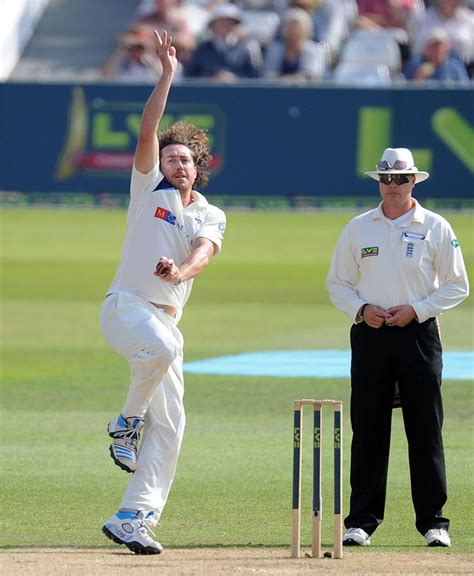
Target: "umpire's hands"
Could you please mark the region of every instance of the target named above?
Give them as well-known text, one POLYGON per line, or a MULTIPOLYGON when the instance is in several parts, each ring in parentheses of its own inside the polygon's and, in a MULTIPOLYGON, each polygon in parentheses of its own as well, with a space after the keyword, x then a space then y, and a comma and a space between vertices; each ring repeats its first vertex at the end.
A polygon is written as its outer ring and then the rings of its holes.
POLYGON ((391 307, 386 311, 391 315, 390 319, 386 320, 386 325, 393 326, 404 327, 416 318, 416 313, 414 309, 411 305, 401 305, 399 306, 391 307))
POLYGON ((383 325, 388 323, 388 321, 392 318, 391 314, 380 306, 368 304, 364 309, 362 317, 365 323, 372 328, 379 328, 383 325))

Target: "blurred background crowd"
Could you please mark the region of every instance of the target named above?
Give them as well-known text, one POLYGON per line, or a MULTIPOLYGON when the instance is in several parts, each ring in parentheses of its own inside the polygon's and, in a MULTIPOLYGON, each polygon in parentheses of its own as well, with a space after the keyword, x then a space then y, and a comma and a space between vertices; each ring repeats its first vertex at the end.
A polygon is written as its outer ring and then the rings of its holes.
POLYGON ((138 3, 134 18, 118 37, 115 51, 103 65, 100 77, 105 81, 134 82, 156 82, 161 73, 153 31, 170 31, 180 66, 174 82, 200 78, 225 84, 244 80, 288 84, 315 83, 329 81, 339 84, 360 84, 377 86, 433 82, 458 85, 472 82, 474 73, 474 0, 236 0, 232 3, 221 0, 142 0, 138 3))
POLYGON ((473 84, 474 40, 474 0, 99 0, 1 0, 0 7, 0 80, 54 82, 60 81, 155 82, 161 73, 152 30, 170 30, 177 50, 179 69, 174 82, 197 81, 297 84, 301 83, 376 86, 410 85, 433 83, 447 85, 473 84))

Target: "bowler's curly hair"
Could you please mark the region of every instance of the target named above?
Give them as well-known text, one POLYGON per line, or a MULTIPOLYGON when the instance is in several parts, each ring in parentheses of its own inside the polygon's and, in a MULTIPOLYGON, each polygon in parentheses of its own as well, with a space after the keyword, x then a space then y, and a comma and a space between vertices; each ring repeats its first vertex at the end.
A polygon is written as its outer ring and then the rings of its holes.
POLYGON ((161 158, 161 151, 167 146, 173 144, 180 144, 189 148, 191 152, 197 171, 197 175, 194 184, 197 187, 204 187, 208 184, 209 168, 209 164, 212 158, 206 131, 188 123, 180 121, 174 123, 167 129, 162 132, 158 135, 160 151, 160 160, 161 158))

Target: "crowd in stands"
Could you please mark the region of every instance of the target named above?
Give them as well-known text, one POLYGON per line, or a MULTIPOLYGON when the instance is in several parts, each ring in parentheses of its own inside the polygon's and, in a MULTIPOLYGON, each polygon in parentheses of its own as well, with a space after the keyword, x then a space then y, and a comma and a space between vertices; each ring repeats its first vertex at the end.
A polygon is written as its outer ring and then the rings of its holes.
POLYGON ((137 2, 136 18, 118 39, 117 49, 103 67, 102 79, 128 82, 156 82, 161 73, 153 30, 167 30, 172 36, 179 64, 175 82, 198 78, 224 83, 232 83, 243 79, 285 84, 295 84, 331 81, 340 84, 358 84, 380 86, 414 83, 438 82, 447 85, 471 83, 474 77, 474 0, 236 0, 232 3, 224 0, 131 0, 137 2))

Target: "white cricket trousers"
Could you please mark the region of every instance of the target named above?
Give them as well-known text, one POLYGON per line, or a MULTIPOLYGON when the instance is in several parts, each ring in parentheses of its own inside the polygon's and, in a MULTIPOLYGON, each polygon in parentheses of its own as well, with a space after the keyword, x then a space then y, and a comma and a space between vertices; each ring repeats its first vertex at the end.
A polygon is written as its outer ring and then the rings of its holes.
POLYGON ((143 438, 137 456, 137 466, 124 494, 120 507, 133 510, 153 511, 158 521, 166 502, 174 478, 185 426, 183 365, 183 338, 173 318, 147 301, 137 296, 124 293, 108 295, 102 306, 100 320, 102 331, 108 344, 129 362, 131 380, 127 398, 121 413, 124 417, 135 416, 144 418, 143 438))

